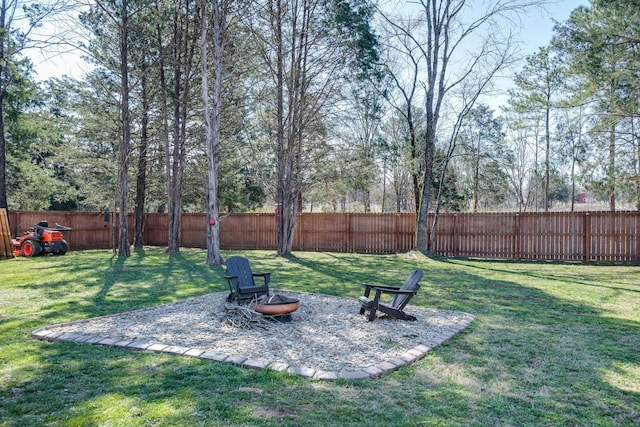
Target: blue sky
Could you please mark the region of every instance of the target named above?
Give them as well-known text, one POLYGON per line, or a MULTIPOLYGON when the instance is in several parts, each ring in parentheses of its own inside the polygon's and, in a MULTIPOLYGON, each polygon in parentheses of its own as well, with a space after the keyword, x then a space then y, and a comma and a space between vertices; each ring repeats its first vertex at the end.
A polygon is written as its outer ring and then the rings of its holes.
MULTIPOLYGON (((572 10, 581 5, 588 5, 589 1, 581 0, 562 0, 547 6, 547 12, 537 10, 532 12, 522 19, 523 28, 520 37, 523 41, 522 54, 532 54, 540 47, 548 44, 552 37, 553 19, 561 22, 567 20, 572 10)), ((51 77, 61 77, 66 74, 79 79, 91 67, 82 60, 80 52, 71 52, 64 54, 52 55, 49 51, 49 58, 45 58, 38 51, 34 51, 29 53, 34 65, 37 80, 44 80, 51 77)))
POLYGON ((524 28, 521 37, 525 45, 525 53, 529 54, 535 52, 540 47, 546 45, 551 41, 554 23, 553 20, 564 22, 570 17, 571 11, 582 5, 588 6, 590 2, 582 0, 563 0, 550 5, 546 7, 547 12, 539 11, 532 11, 529 16, 523 19, 524 28))
MULTIPOLYGON (((541 47, 548 45, 552 39, 555 22, 564 22, 569 18, 572 11, 580 6, 589 6, 589 1, 583 0, 563 0, 547 5, 546 10, 532 10, 529 15, 522 18, 522 28, 518 38, 522 41, 521 51, 522 55, 529 55, 535 53, 541 47)), ((511 74, 519 69, 519 68, 505 72, 504 78, 495 80, 495 88, 504 93, 482 97, 481 102, 485 103, 499 115, 501 111, 499 107, 506 106, 508 97, 506 92, 511 86, 511 74)))

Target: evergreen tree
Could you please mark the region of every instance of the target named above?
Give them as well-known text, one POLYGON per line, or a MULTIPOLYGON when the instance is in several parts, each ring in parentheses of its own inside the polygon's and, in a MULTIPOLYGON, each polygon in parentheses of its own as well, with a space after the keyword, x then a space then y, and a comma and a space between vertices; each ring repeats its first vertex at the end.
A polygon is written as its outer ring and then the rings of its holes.
POLYGON ((505 187, 507 179, 501 166, 505 157, 504 138, 501 121, 493 116, 493 112, 488 106, 481 104, 471 111, 459 135, 460 154, 466 173, 472 196, 471 211, 477 212, 482 198, 485 202, 485 206, 493 206, 506 200, 505 187))

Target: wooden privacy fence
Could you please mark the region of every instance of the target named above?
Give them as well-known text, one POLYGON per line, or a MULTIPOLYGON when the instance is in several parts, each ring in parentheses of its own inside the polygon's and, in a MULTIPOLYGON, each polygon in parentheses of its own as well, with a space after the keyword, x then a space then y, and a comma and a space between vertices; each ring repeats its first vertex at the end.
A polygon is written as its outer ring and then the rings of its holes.
MULTIPOLYGON (((440 214, 433 252, 444 256, 471 257, 494 259, 640 263, 640 212, 588 212, 440 214)), ((294 251, 322 251, 368 253, 387 253, 406 252, 414 248, 415 214, 338 214, 304 213, 298 216, 293 247, 294 251)), ((16 235, 39 221, 47 221, 52 225, 58 223, 71 227, 72 231, 65 233, 72 249, 111 248, 112 222, 116 218, 99 213, 73 212, 33 212, 11 211, 9 215, 12 234, 16 235)), ((220 223, 220 240, 222 249, 258 249, 275 250, 277 225, 273 213, 231 214, 220 223)), ((206 248, 207 219, 205 214, 182 214, 180 246, 206 248)), ((166 214, 145 214, 145 245, 167 246, 168 219, 166 214)), ((129 215, 130 235, 133 239, 133 217, 129 215)), ((429 224, 434 220, 430 215, 429 224)))
POLYGON ((494 259, 571 261, 592 262, 615 262, 636 263, 640 262, 640 212, 635 211, 615 212, 590 212, 511 213, 463 214, 448 214, 440 217, 434 251, 444 256, 474 257, 494 259))
POLYGON ((0 208, 0 258, 9 258, 13 257, 13 251, 11 245, 11 235, 9 223, 9 219, 5 208, 0 208))

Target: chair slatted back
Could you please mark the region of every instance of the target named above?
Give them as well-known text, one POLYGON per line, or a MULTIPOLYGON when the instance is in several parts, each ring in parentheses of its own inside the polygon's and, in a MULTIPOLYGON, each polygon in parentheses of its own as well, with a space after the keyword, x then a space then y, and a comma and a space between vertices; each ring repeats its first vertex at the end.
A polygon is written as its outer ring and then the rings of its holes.
MULTIPOLYGON (((408 291, 417 292, 421 286, 418 283, 424 275, 424 271, 420 269, 416 269, 409 274, 406 280, 402 286, 401 286, 400 290, 404 291, 408 291)), ((390 304, 391 306, 402 311, 412 297, 412 295, 395 295, 390 304)))
POLYGON ((226 260, 227 275, 232 276, 237 276, 237 286, 243 289, 250 288, 256 285, 255 284, 250 265, 249 260, 246 258, 238 256, 233 256, 226 260))

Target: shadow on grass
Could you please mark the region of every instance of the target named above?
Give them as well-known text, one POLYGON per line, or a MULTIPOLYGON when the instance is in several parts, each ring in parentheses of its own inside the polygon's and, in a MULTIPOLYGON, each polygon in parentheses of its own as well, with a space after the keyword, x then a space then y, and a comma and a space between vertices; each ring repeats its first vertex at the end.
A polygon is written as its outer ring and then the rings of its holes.
MULTIPOLYGON (((526 272, 510 270, 509 266, 523 268, 523 264, 441 260, 441 267, 456 272, 432 289, 432 305, 470 312, 477 316, 471 327, 442 358, 443 366, 460 363, 477 374, 461 373, 463 377, 456 385, 471 383, 473 399, 452 387, 449 392, 471 405, 485 406, 495 414, 494 422, 501 424, 502 416, 512 412, 509 408, 521 407, 516 424, 543 425, 607 425, 611 424, 634 425, 640 421, 640 378, 637 373, 640 362, 640 335, 636 332, 640 326, 637 318, 629 319, 605 314, 596 297, 592 304, 579 303, 570 292, 576 284, 589 287, 593 284, 573 280, 565 265, 554 265, 551 273, 542 273, 544 263, 527 265, 526 272), (561 286, 567 291, 562 297, 554 296, 537 288, 541 281, 551 282, 551 286, 561 286), (501 276, 505 273, 511 277, 518 276, 518 282, 496 278, 496 271, 501 276), (553 269, 566 278, 558 281, 553 269)), ((619 297, 619 304, 630 304, 629 299, 618 294, 618 287, 602 287, 602 292, 619 297)), ((637 304, 636 289, 626 295, 637 304)), ((582 278, 583 273, 577 267, 572 273, 582 278)))
POLYGON ((555 279, 552 273, 537 273, 535 267, 510 281, 501 277, 503 273, 513 274, 507 263, 452 262, 400 256, 363 256, 347 254, 304 254, 284 259, 258 252, 250 254, 255 270, 273 271, 275 284, 294 290, 355 297, 361 293, 361 282, 378 281, 389 284, 402 280, 413 267, 427 271, 420 294, 411 301, 415 305, 470 312, 477 317, 469 330, 430 354, 424 360, 385 377, 361 382, 322 383, 267 371, 248 371, 228 365, 182 357, 66 343, 44 343, 30 340, 25 331, 58 322, 129 310, 226 289, 222 267, 206 267, 203 253, 188 251, 173 257, 152 249, 142 257, 126 259, 91 257, 74 265, 47 265, 55 279, 27 285, 47 299, 54 295, 59 300, 38 311, 24 301, 25 316, 1 320, 16 323, 0 335, 0 353, 7 362, 0 388, 0 424, 17 425, 163 424, 168 425, 545 425, 632 425, 639 420, 640 396, 637 391, 638 381, 628 384, 640 362, 639 320, 604 316, 597 306, 576 302, 570 294, 560 298, 541 291, 530 281, 555 279), (55 276, 55 270, 69 267, 68 280, 55 276), (21 329, 25 336, 16 336, 15 329, 21 329))
POLYGON ((322 254, 309 256, 301 255, 294 255, 288 256, 286 265, 281 266, 276 273, 280 276, 288 289, 306 292, 312 292, 340 296, 359 297, 363 292, 363 283, 374 283, 395 286, 402 285, 410 271, 420 267, 418 260, 406 257, 400 261, 397 257, 380 256, 372 266, 372 260, 374 256, 363 257, 356 254, 320 253, 322 254))

